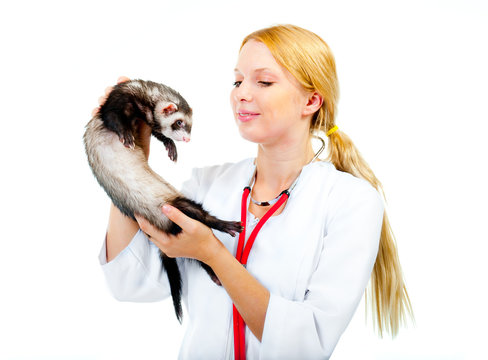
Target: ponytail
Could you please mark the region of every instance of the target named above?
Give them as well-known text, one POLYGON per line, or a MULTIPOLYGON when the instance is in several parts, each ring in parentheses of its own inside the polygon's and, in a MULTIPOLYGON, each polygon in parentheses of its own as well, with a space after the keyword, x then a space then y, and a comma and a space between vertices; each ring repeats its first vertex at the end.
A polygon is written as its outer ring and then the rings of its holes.
MULTIPOLYGON (((390 225, 386 211, 383 216, 383 220, 378 253, 371 276, 370 288, 366 292, 366 303, 371 302, 372 309, 376 314, 373 318, 373 324, 382 338, 384 330, 394 337, 398 332, 401 323, 405 323, 407 312, 413 319, 413 314, 410 300, 405 286, 401 267, 396 246, 395 238, 390 225)), ((347 172, 359 178, 366 180, 384 196, 382 185, 348 136, 340 131, 334 131, 329 137, 328 147, 329 155, 327 159, 340 171, 347 172)))

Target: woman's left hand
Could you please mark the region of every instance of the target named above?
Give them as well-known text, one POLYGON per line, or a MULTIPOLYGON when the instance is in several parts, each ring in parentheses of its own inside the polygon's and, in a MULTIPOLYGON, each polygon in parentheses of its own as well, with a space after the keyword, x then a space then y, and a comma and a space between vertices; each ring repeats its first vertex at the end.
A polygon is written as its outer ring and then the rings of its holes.
POLYGON ((269 291, 252 276, 214 235, 209 227, 187 216, 177 209, 166 204, 163 208, 163 213, 171 220, 182 228, 182 232, 175 236, 160 231, 143 218, 135 216, 142 231, 146 233, 154 244, 169 257, 180 257, 193 258, 201 261, 210 266, 229 295, 251 332, 261 341, 263 332, 265 319, 270 297, 269 291))
POLYGON ((145 219, 139 216, 135 217, 141 229, 160 250, 169 257, 178 257, 193 258, 208 264, 223 246, 223 245, 214 235, 211 229, 198 221, 187 216, 178 209, 169 205, 164 205, 162 209, 163 214, 175 223, 182 228, 182 232, 175 236, 161 231, 152 225, 145 219))

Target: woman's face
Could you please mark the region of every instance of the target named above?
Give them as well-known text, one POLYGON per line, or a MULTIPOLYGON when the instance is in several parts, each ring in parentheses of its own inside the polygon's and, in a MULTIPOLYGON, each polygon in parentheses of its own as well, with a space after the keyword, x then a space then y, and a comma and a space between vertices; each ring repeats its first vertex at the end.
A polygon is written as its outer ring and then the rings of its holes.
POLYGON ((310 117, 306 106, 309 101, 309 95, 292 75, 285 68, 278 64, 267 47, 261 42, 251 40, 244 45, 239 55, 235 72, 235 81, 234 88, 231 93, 231 105, 240 134, 246 139, 253 142, 263 144, 274 144, 278 142, 285 145, 289 142, 293 141, 299 136, 308 136, 309 132, 310 117))

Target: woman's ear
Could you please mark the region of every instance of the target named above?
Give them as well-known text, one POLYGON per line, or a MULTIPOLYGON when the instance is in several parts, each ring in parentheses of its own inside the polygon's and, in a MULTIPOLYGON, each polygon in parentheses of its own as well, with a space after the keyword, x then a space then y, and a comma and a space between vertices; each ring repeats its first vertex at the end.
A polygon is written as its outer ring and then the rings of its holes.
POLYGON ((305 116, 313 114, 319 110, 323 103, 323 98, 319 93, 315 92, 314 93, 310 93, 308 97, 308 101, 305 108, 304 109, 303 115, 305 116))

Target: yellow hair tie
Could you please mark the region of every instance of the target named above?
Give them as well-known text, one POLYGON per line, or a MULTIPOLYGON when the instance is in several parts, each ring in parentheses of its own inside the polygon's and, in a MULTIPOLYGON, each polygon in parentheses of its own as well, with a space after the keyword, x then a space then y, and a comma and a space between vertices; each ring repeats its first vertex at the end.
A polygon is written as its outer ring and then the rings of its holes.
POLYGON ((331 134, 337 130, 338 130, 338 126, 337 125, 335 126, 328 131, 327 130, 326 136, 330 136, 331 134))

